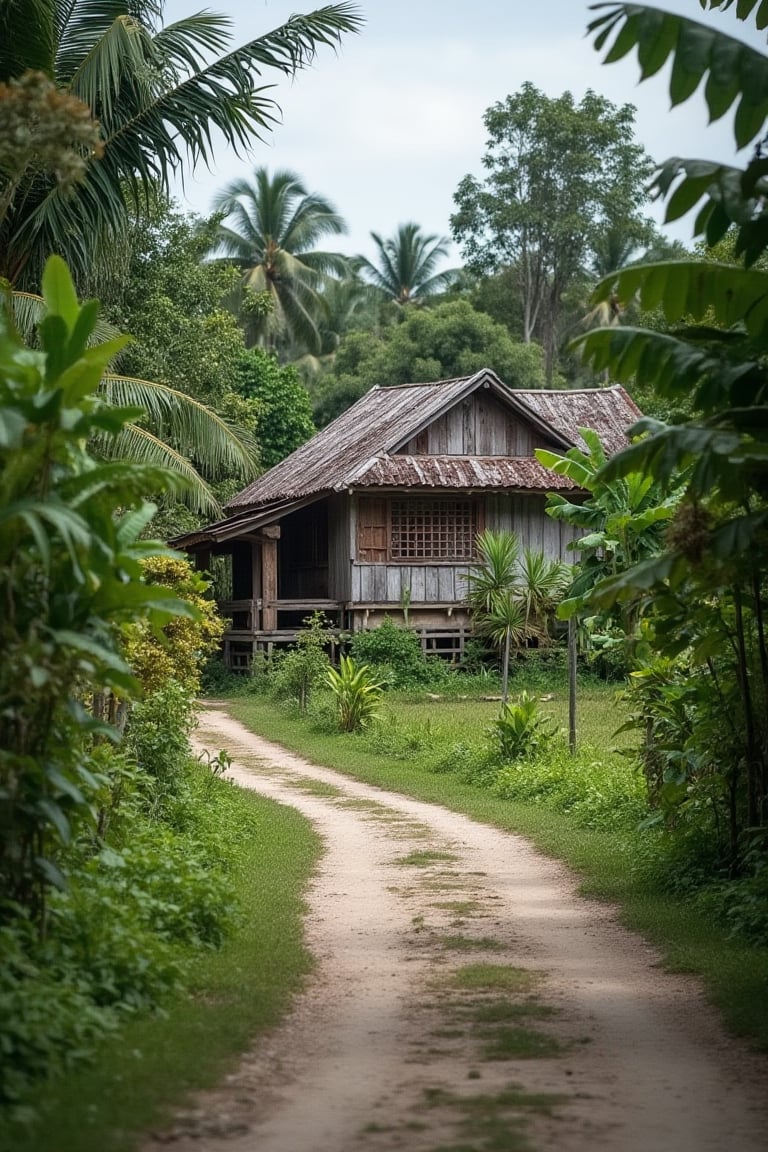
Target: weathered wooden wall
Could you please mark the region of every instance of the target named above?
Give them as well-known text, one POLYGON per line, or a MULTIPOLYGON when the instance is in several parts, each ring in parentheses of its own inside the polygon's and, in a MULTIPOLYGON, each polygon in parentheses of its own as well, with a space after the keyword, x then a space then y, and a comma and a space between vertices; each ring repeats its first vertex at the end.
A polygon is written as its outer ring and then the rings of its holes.
POLYGON ((352 566, 351 602, 365 605, 384 604, 400 605, 404 591, 410 590, 411 604, 436 603, 449 605, 462 602, 466 596, 466 584, 463 578, 469 570, 467 565, 437 564, 424 564, 412 565, 356 563, 352 566))
POLYGON ((583 530, 573 528, 561 521, 554 520, 545 513, 546 497, 542 494, 533 494, 489 495, 486 499, 486 527, 495 531, 511 531, 516 533, 523 546, 542 551, 550 558, 558 558, 570 563, 575 562, 576 556, 567 550, 567 544, 583 534, 583 530))
POLYGON ((351 564, 353 553, 350 521, 352 510, 352 500, 348 493, 333 493, 328 500, 328 594, 331 599, 343 602, 349 601, 351 594, 351 564))
POLYGON ((506 410, 487 392, 475 393, 463 403, 458 405, 410 440, 401 450, 401 454, 414 455, 434 454, 438 455, 531 457, 536 447, 545 447, 548 443, 531 428, 506 410))
MULTIPOLYGON (((365 536, 368 546, 359 551, 352 565, 349 602, 365 604, 399 604, 404 591, 410 589, 411 603, 459 603, 466 597, 466 584, 463 578, 468 570, 468 565, 445 562, 405 564, 386 562, 386 547, 373 548, 374 541, 365 536)), ((550 558, 559 558, 573 564, 575 558, 566 545, 581 533, 547 516, 545 511, 546 497, 539 494, 513 494, 509 495, 490 495, 485 498, 485 527, 497 531, 512 531, 517 534, 523 546, 542 551, 550 558)))

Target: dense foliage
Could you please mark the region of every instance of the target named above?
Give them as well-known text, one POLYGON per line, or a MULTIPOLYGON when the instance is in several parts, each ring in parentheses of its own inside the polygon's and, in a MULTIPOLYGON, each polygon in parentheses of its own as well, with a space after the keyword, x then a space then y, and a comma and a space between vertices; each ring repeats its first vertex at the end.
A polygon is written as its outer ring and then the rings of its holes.
MULTIPOLYGON (((643 757, 651 790, 661 814, 701 858, 701 869, 760 875, 764 867, 768 813, 768 653, 765 624, 768 508, 764 310, 768 277, 755 263, 765 251, 764 159, 759 145, 744 170, 701 161, 670 160, 658 169, 655 186, 668 198, 667 219, 674 219, 702 201, 694 228, 713 245, 733 226, 736 231, 735 264, 703 260, 635 265, 603 279, 596 297, 638 298, 644 308, 660 307, 669 328, 665 331, 618 327, 589 333, 578 342, 591 365, 622 381, 631 376, 669 401, 684 400, 687 410, 673 423, 644 418, 632 429, 641 439, 600 468, 596 479, 609 487, 630 483, 633 476, 668 500, 683 484, 683 493, 660 550, 646 560, 637 555, 594 587, 588 602, 605 611, 617 604, 641 620, 649 653, 634 675, 632 692, 637 723, 644 733, 643 757)), ((642 76, 653 75, 671 53, 670 93, 674 104, 685 100, 706 75, 705 96, 712 118, 720 117, 739 99, 733 132, 740 147, 762 137, 768 107, 763 96, 768 60, 757 51, 695 22, 634 5, 608 5, 590 26, 599 48, 611 42, 607 59, 618 59, 637 45, 642 76)), ((737 17, 747 20, 755 5, 738 5, 737 17)))
POLYGON ((317 423, 326 424, 375 384, 387 386, 452 378, 473 373, 484 367, 491 367, 509 387, 532 388, 544 386, 542 353, 537 345, 526 345, 512 338, 506 329, 475 309, 465 299, 433 304, 431 308, 402 310, 396 322, 378 331, 352 331, 341 339, 330 370, 311 386, 317 423))
POLYGON ((457 209, 451 221, 454 238, 461 244, 468 269, 482 276, 505 270, 512 275, 510 307, 518 310, 523 341, 538 340, 544 348, 547 379, 551 381, 555 372, 567 294, 583 278, 586 267, 603 253, 609 233, 620 234, 625 244, 637 247, 649 242, 653 229, 641 212, 646 201, 645 182, 651 171, 651 161, 633 138, 634 109, 629 105, 618 107, 589 89, 578 105, 570 92, 551 99, 526 81, 519 92, 491 106, 483 117, 488 137, 483 163, 488 175, 482 180, 466 175, 454 196, 457 209))
POLYGON ((122 242, 133 208, 141 209, 155 184, 167 195, 172 175, 202 159, 211 160, 214 133, 238 153, 271 127, 277 106, 262 78, 265 69, 291 76, 312 61, 320 45, 337 45, 342 35, 361 26, 356 8, 348 3, 329 5, 312 14, 292 16, 281 28, 238 47, 232 45, 228 19, 205 11, 163 26, 164 0, 119 0, 95 5, 87 0, 7 0, 0 13, 0 82, 19 79, 31 70, 43 73, 56 86, 48 107, 57 109, 57 134, 67 145, 69 171, 78 159, 96 156, 73 186, 71 197, 63 196, 55 173, 67 166, 52 162, 43 148, 51 129, 39 120, 31 141, 29 162, 21 166, 17 138, 12 165, 0 164, 0 185, 7 210, 0 215, 0 275, 36 289, 45 257, 54 250, 66 256, 77 276, 86 275, 103 242, 122 242), (73 136, 72 98, 86 106, 99 128, 97 141, 73 136))
POLYGON ((226 883, 228 843, 214 815, 220 797, 208 773, 190 772, 188 736, 200 660, 222 631, 202 579, 160 543, 139 539, 154 512, 143 492, 179 484, 176 478, 155 468, 93 460, 84 446, 94 429, 113 438, 136 412, 110 407, 98 393, 102 372, 123 341, 89 344, 98 311, 96 303, 79 306, 64 263, 52 257, 43 279, 45 310, 36 351, 26 348, 11 325, 9 308, 0 307, 0 549, 2 580, 0 688, 0 1036, 0 1103, 23 1118, 30 1084, 91 1053, 97 1040, 128 1014, 156 1004, 181 985, 194 950, 218 946, 235 921, 226 883))

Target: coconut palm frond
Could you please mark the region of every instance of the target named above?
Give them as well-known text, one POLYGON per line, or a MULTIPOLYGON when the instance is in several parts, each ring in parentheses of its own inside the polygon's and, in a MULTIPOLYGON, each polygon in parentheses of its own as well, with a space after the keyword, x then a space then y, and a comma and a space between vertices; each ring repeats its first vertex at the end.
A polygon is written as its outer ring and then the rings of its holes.
MULTIPOLYGON (((45 313, 45 305, 42 297, 32 293, 13 291, 9 296, 14 322, 19 332, 27 343, 34 343, 34 335, 40 322, 43 318, 45 313)), ((98 318, 88 342, 90 346, 109 341, 120 335, 119 329, 102 318, 98 318)))
POLYGON ((159 467, 177 475, 184 483, 177 491, 178 498, 195 512, 217 519, 221 514, 221 508, 205 480, 186 458, 148 430, 135 425, 128 425, 115 437, 110 436, 96 437, 94 446, 101 456, 109 459, 128 460, 139 464, 159 467))
POLYGON ((48 74, 52 74, 55 48, 55 36, 51 21, 51 0, 4 0, 0 7, 0 83, 21 75, 26 70, 42 71, 48 74))
POLYGON ((251 180, 240 178, 229 183, 215 200, 214 209, 225 214, 209 258, 228 258, 237 262, 242 269, 244 283, 253 291, 269 291, 273 301, 272 311, 268 315, 244 317, 249 334, 273 349, 278 341, 295 351, 306 351, 315 356, 322 351, 322 323, 326 308, 321 292, 325 281, 330 274, 343 275, 348 273, 350 263, 341 254, 317 250, 314 246, 320 237, 345 231, 344 221, 329 201, 315 193, 309 193, 297 174, 287 169, 278 170, 271 175, 264 166, 255 168, 251 180))
POLYGON ((360 265, 375 286, 396 302, 405 304, 417 299, 421 299, 451 284, 460 270, 435 271, 439 262, 449 254, 449 238, 423 234, 419 225, 411 222, 400 226, 394 237, 385 238, 372 231, 371 236, 378 250, 376 264, 364 257, 359 258, 360 265))
POLYGON ((120 239, 128 224, 127 190, 135 206, 146 205, 156 184, 166 193, 173 175, 198 162, 213 163, 214 136, 220 136, 226 146, 241 155, 272 127, 279 112, 271 86, 261 81, 267 70, 290 76, 311 63, 321 46, 337 47, 345 33, 358 31, 363 21, 355 4, 332 3, 311 13, 292 17, 282 26, 231 51, 230 21, 206 11, 161 27, 164 0, 6 0, 0 7, 0 79, 21 75, 29 67, 43 68, 58 84, 86 102, 102 130, 104 155, 90 164, 84 180, 67 199, 60 194, 53 175, 32 174, 18 193, 0 234, 1 274, 24 287, 37 284, 46 252, 61 252, 77 276, 88 273, 93 244, 105 235, 120 239))
POLYGON ((252 437, 223 418, 206 405, 182 392, 169 386, 131 377, 110 374, 105 376, 102 385, 103 394, 110 403, 120 407, 139 407, 145 410, 158 435, 170 437, 181 451, 197 460, 204 474, 212 476, 222 472, 232 472, 245 479, 252 479, 258 472, 258 448, 252 437))

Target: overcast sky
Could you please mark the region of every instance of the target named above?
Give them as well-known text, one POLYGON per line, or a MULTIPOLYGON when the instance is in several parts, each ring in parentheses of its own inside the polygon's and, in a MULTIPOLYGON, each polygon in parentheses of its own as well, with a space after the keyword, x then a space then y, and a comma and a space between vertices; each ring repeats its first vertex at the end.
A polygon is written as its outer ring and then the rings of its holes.
MULTIPOLYGON (((213 193, 234 176, 247 175, 254 165, 289 168, 299 173, 309 188, 330 198, 349 223, 349 234, 334 245, 342 251, 371 253, 370 230, 390 235, 402 221, 414 220, 430 233, 448 234, 453 192, 467 172, 480 175, 485 138, 482 113, 529 80, 553 98, 569 88, 578 100, 589 87, 616 103, 630 102, 637 107, 637 136, 656 161, 675 155, 731 160, 734 156, 729 118, 709 127, 704 103, 699 96, 671 112, 665 72, 638 86, 636 58, 604 67, 584 32, 592 14, 584 0, 358 0, 367 24, 360 35, 346 37, 338 55, 327 49, 293 82, 280 80, 275 91, 284 119, 267 144, 257 145, 250 159, 239 159, 220 145, 212 173, 200 167, 178 198, 194 211, 208 212, 213 193)), ((291 13, 320 7, 323 0, 199 0, 166 0, 166 22, 206 7, 228 14, 239 44, 280 25, 291 13)), ((730 34, 748 38, 748 28, 729 13, 702 13, 698 0, 662 0, 657 6, 717 25, 730 34)), ((690 239, 691 222, 687 217, 673 232, 684 240, 690 239)), ((765 42, 753 32, 752 42, 765 42)))

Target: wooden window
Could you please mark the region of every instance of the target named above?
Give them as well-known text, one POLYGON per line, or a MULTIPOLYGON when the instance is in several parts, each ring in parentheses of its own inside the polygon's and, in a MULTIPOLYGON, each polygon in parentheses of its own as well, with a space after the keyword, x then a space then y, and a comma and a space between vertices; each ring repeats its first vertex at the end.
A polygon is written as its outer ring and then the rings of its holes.
POLYGON ((360 561, 371 563, 385 563, 387 559, 387 507, 385 499, 364 497, 359 500, 357 529, 358 541, 358 557, 360 561))
POLYGON ((391 505, 390 556, 391 560, 441 560, 468 561, 474 558, 477 529, 476 503, 468 499, 394 499, 391 505))

